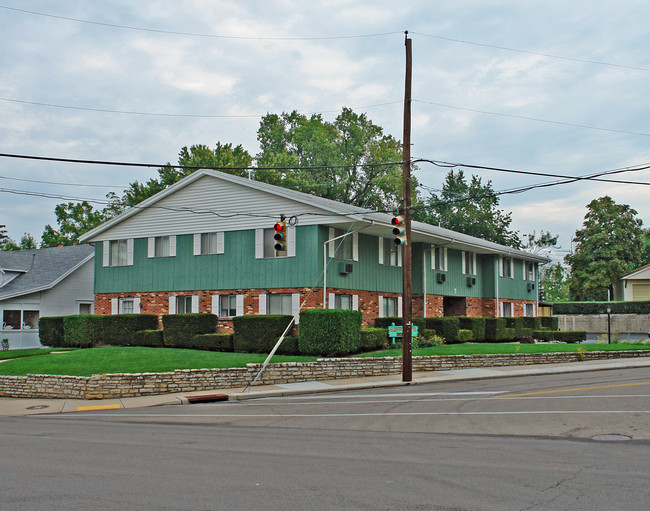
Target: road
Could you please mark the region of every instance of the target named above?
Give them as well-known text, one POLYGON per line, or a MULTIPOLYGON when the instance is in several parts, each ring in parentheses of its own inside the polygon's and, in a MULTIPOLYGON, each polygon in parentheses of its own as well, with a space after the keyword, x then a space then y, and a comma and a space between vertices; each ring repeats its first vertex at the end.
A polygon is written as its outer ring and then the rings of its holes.
POLYGON ((219 510, 225 509, 296 510, 565 510, 646 510, 650 501, 650 377, 646 368, 420 385, 368 391, 132 410, 0 418, 1 455, 0 460, 0 510, 58 509, 219 510))

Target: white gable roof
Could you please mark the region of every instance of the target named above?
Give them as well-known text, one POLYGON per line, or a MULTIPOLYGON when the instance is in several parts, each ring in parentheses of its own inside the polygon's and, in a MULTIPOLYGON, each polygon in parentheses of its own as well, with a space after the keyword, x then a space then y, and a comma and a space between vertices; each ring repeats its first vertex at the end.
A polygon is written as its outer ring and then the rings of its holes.
POLYGON ((650 279, 650 264, 642 267, 622 277, 621 280, 646 280, 650 279))

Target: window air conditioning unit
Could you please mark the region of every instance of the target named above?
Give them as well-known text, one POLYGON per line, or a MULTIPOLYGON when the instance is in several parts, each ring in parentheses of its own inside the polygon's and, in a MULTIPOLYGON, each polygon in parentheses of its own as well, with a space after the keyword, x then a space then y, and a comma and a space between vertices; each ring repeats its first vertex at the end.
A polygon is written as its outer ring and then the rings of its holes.
POLYGON ((530 282, 528 283, 527 284, 527 289, 529 292, 535 289, 535 283, 530 282))
POLYGON ((440 283, 444 283, 446 280, 446 274, 444 273, 438 273, 437 276, 437 282, 440 283))
POLYGON ((467 283, 468 287, 470 287, 476 284, 476 278, 474 277, 467 277, 467 283))
POLYGON ((340 263, 339 266, 339 273, 344 275, 352 273, 353 269, 353 264, 349 263, 340 263))

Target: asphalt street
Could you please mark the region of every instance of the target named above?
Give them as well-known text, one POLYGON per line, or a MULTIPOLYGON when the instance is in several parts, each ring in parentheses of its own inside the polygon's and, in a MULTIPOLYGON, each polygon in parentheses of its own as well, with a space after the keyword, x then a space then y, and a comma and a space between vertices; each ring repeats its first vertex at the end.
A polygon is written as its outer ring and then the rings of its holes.
POLYGON ((650 501, 650 379, 647 368, 629 369, 430 384, 208 404, 61 414, 0 417, 3 455, 0 459, 0 510, 54 509, 170 509, 191 510, 244 509, 519 510, 529 509, 642 510, 650 501))

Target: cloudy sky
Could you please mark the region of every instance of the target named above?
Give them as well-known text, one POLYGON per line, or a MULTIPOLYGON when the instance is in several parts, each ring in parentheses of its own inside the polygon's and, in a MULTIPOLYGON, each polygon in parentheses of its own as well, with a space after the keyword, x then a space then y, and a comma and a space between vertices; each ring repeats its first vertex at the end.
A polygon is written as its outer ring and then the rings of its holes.
MULTIPOLYGON (((213 147, 217 142, 241 144, 252 154, 258 153, 256 134, 261 115, 294 110, 308 114, 318 112, 331 121, 344 105, 364 113, 396 138, 401 139, 404 77, 404 30, 413 40, 413 157, 467 164, 575 176, 650 163, 650 2, 642 0, 484 1, 283 0, 89 1, 0 0, 0 153, 65 158, 151 163, 176 162, 180 147, 201 143, 213 147)), ((103 199, 109 191, 121 192, 129 183, 157 176, 155 169, 70 164, 0 157, 0 221, 16 241, 27 231, 39 240, 45 224, 55 224, 55 204, 79 198, 103 199), (37 194, 51 194, 62 198, 44 198, 37 194)), ((569 250, 571 235, 582 225, 586 203, 607 194, 637 210, 647 227, 650 223, 650 189, 644 185, 581 181, 501 197, 500 208, 513 213, 513 227, 522 233, 545 230, 560 234, 562 249, 569 250)), ((557 179, 472 170, 499 191, 557 179)), ((416 176, 428 189, 439 189, 447 170, 423 163, 416 176)), ((650 170, 616 175, 620 181, 650 182, 650 170)))

